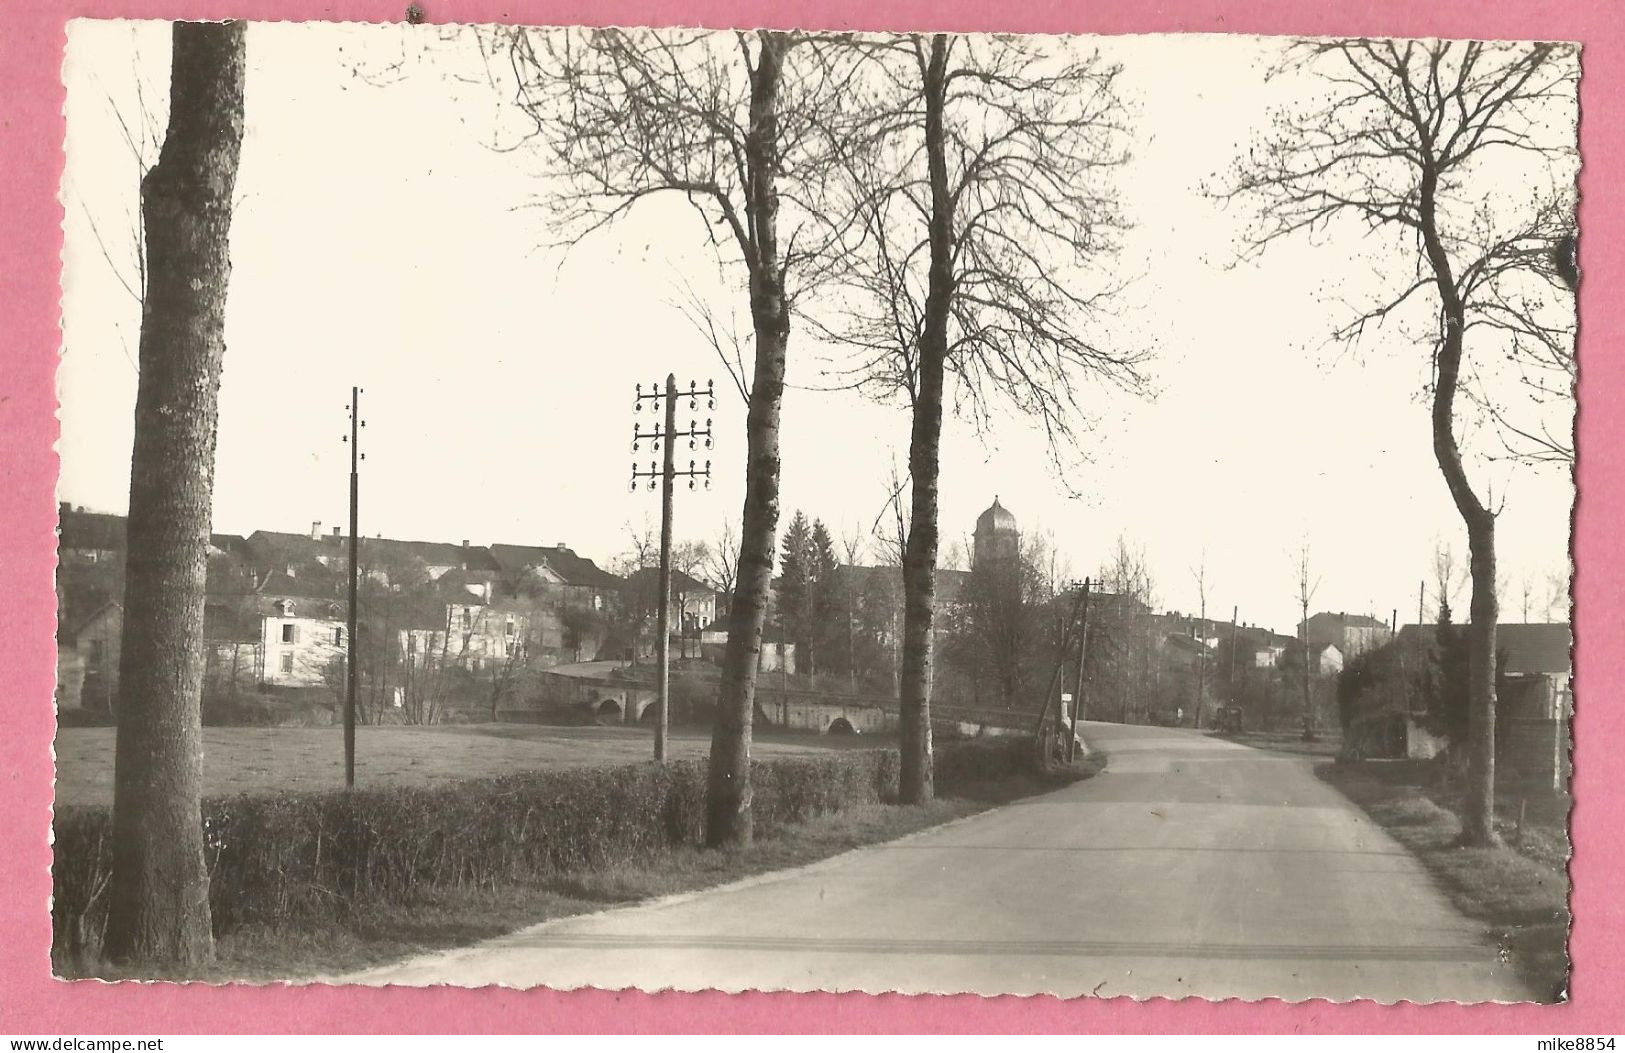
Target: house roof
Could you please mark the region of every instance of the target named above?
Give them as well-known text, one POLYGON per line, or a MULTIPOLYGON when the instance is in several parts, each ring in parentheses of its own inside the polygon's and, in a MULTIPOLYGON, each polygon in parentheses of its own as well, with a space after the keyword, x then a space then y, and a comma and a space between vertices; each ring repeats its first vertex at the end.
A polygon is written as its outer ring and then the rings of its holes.
POLYGON ((1297 643, 1297 638, 1277 634, 1270 630, 1262 627, 1244 625, 1234 630, 1239 645, 1261 649, 1267 648, 1274 649, 1284 648, 1297 643))
MULTIPOLYGON (((365 562, 407 564, 416 559, 430 567, 466 567, 471 571, 499 571, 499 567, 486 547, 440 542, 415 541, 363 536, 359 540, 360 557, 365 562)), ((338 533, 323 534, 314 538, 307 534, 259 530, 250 535, 242 545, 260 565, 270 567, 279 564, 309 563, 321 558, 345 557, 348 552, 348 536, 338 533)))
POLYGON ((64 506, 59 509, 59 547, 63 550, 100 551, 121 550, 125 549, 127 524, 126 517, 112 514, 91 512, 64 506))
POLYGON ((1571 651, 1573 639, 1570 625, 1566 623, 1504 623, 1497 626, 1497 649, 1505 659, 1504 673, 1515 675, 1524 674, 1568 674, 1572 668, 1571 651))
POLYGON ((1165 644, 1176 650, 1181 650, 1196 653, 1200 653, 1206 650, 1205 644, 1183 633, 1174 633, 1166 635, 1165 644))
POLYGON ((600 568, 590 559, 580 556, 564 545, 547 547, 495 544, 489 547, 489 553, 498 568, 506 572, 514 573, 545 566, 556 574, 568 585, 607 588, 617 587, 622 579, 600 568))
MULTIPOLYGON (((1527 675, 1536 674, 1565 675, 1572 671, 1571 649, 1573 640, 1571 626, 1567 623, 1498 623, 1497 628, 1497 652, 1504 664, 1502 671, 1510 675, 1527 675)), ((1430 647, 1437 641, 1438 628, 1437 624, 1411 624, 1402 627, 1399 636, 1400 644, 1407 645, 1418 640, 1430 647)))
POLYGON ((331 555, 335 550, 332 540, 326 537, 314 539, 307 534, 262 530, 256 530, 245 539, 243 547, 254 561, 265 568, 279 563, 286 564, 310 562, 323 555, 331 555))
POLYGON ((1309 618, 1310 623, 1322 623, 1326 621, 1332 621, 1346 627, 1363 628, 1388 628, 1388 623, 1369 615, 1351 614, 1344 612, 1318 612, 1309 618))
POLYGON ((483 546, 464 545, 441 542, 430 542, 363 537, 359 544, 365 559, 408 561, 416 558, 428 566, 444 566, 479 571, 495 571, 502 569, 493 558, 490 550, 483 546))
POLYGON ((434 580, 434 584, 441 593, 450 597, 455 597, 461 602, 479 599, 474 593, 469 591, 468 586, 485 586, 491 584, 498 572, 493 570, 457 568, 449 571, 434 580))
POLYGON ((256 590, 259 595, 269 598, 302 598, 334 600, 339 598, 338 581, 306 577, 295 577, 280 571, 273 571, 256 590))
MULTIPOLYGON (((714 593, 718 591, 708 584, 687 574, 680 570, 671 568, 671 586, 674 593, 682 593, 692 596, 699 593, 714 593)), ((627 583, 640 588, 646 585, 651 588, 658 579, 659 567, 643 567, 636 570, 626 579, 627 583)))

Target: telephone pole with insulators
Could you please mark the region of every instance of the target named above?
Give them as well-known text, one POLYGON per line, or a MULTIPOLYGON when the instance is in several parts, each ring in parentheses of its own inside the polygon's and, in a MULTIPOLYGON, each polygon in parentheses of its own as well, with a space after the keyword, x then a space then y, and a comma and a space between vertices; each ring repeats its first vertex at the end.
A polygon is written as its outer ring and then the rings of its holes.
POLYGON ((355 785, 355 744, 358 673, 357 663, 358 595, 358 556, 359 462, 366 457, 359 449, 359 430, 367 425, 359 416, 359 397, 363 390, 352 386, 352 402, 347 408, 350 415, 350 433, 343 438, 350 448, 348 569, 348 603, 346 637, 346 688, 343 723, 345 785, 348 790, 355 785))
POLYGON ((701 439, 706 450, 713 448, 712 417, 707 417, 702 431, 695 416, 683 432, 676 428, 676 404, 679 399, 688 397, 690 413, 697 413, 700 399, 705 399, 708 412, 715 409, 714 381, 709 381, 703 391, 691 380, 687 392, 678 391, 674 373, 667 375, 663 391, 657 382, 647 394, 636 384, 634 412, 661 410, 664 399, 664 423, 647 432, 635 421, 632 450, 637 455, 644 442, 651 442, 651 451, 664 451, 661 463, 651 461, 647 470, 641 470, 634 458, 629 490, 636 492, 641 480, 653 491, 658 478, 662 492, 662 511, 657 613, 658 685, 657 716, 654 755, 658 763, 667 759, 669 733, 671 552, 675 478, 686 477, 691 491, 702 478, 706 489, 710 489, 711 461, 706 459, 702 468, 691 458, 687 470, 678 471, 675 462, 676 441, 687 439, 690 450, 696 450, 701 439))

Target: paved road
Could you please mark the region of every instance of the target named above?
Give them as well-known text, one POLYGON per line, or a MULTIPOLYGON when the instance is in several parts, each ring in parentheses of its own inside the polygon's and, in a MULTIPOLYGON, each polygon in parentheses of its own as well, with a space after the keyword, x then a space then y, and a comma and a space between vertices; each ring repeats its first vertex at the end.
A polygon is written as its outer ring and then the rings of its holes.
POLYGON ((465 950, 433 955, 352 978, 371 983, 627 988, 839 990, 1241 998, 1515 1001, 1530 997, 1475 924, 1455 911, 1412 857, 1311 771, 1310 760, 1257 750, 1183 730, 1094 724, 1086 734, 1110 753, 1109 769, 1093 780, 900 840, 708 892, 553 922, 465 950))

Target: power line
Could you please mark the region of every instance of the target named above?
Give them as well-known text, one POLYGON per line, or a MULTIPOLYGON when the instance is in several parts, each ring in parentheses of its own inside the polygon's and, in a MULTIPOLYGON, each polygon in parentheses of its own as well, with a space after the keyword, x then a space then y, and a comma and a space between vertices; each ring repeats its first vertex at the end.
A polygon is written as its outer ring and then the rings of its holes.
POLYGON ((646 394, 639 383, 635 388, 634 412, 642 411, 646 404, 652 412, 659 410, 664 399, 664 424, 647 433, 635 421, 632 451, 638 453, 644 441, 651 442, 653 451, 664 449, 659 468, 652 460, 647 471, 639 469, 637 460, 633 461, 629 491, 636 492, 640 480, 647 480, 649 490, 655 489, 658 478, 662 491, 662 513, 657 615, 658 681, 657 720, 654 755, 657 762, 665 762, 668 750, 670 677, 669 650, 672 527, 674 500, 674 482, 677 477, 687 477, 692 491, 697 479, 703 479, 706 490, 710 488, 711 460, 705 459, 703 468, 698 468, 696 459, 690 459, 687 471, 678 471, 675 466, 675 444, 685 437, 692 451, 703 438, 705 449, 713 448, 712 418, 706 417, 704 430, 699 430, 697 417, 691 419, 685 431, 676 430, 676 402, 686 395, 691 412, 697 413, 700 398, 706 399, 708 412, 715 410, 714 381, 709 381, 702 392, 691 379, 687 393, 678 391, 674 374, 667 375, 663 392, 657 382, 646 394))

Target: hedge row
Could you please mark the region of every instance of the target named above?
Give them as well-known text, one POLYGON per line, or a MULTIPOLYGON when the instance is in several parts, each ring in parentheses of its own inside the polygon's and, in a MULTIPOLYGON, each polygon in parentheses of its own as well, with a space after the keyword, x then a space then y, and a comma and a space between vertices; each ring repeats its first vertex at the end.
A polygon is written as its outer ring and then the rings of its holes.
MULTIPOLYGON (((217 935, 248 923, 299 924, 341 919, 356 903, 404 902, 416 891, 494 888, 570 871, 597 869, 643 858, 669 846, 698 843, 703 835, 706 771, 703 759, 669 763, 541 771, 427 787, 401 787, 211 799, 203 807, 211 904, 217 935)), ((848 807, 896 799, 899 756, 892 750, 849 750, 755 762, 752 777, 754 825, 759 833, 848 807)), ((110 866, 109 812, 103 808, 67 807, 56 812, 53 881, 54 953, 74 958, 96 954, 105 923, 107 882, 110 866)), ((950 745, 936 753, 938 791, 1010 775, 1031 761, 1030 742, 1014 738, 950 745)))

